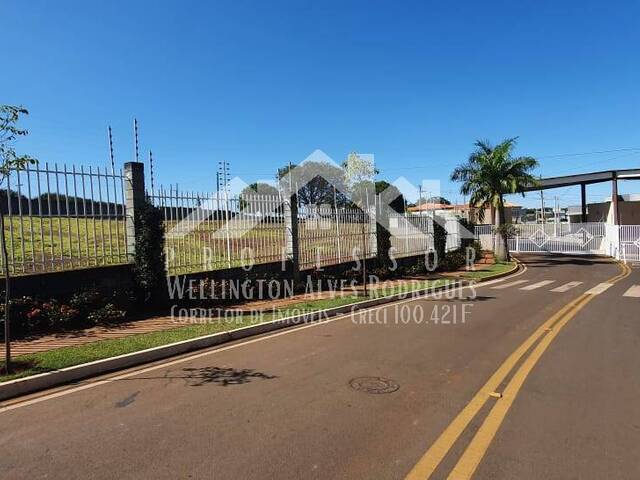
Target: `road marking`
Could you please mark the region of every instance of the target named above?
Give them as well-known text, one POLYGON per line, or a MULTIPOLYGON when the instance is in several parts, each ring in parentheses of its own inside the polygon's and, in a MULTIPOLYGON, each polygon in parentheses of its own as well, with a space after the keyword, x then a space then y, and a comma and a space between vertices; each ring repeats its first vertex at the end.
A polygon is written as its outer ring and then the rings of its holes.
POLYGON ((574 288, 580 285, 584 282, 576 281, 572 281, 574 282, 569 282, 561 286, 551 290, 553 292, 565 292, 574 288))
POLYGON ((523 287, 521 287, 520 290, 528 290, 526 291, 537 289, 555 282, 554 280, 545 280, 523 287))
MULTIPOLYGON (((462 433, 498 387, 511 371, 515 365, 536 342, 543 335, 550 335, 553 331, 554 324, 559 323, 564 316, 583 302, 587 302, 594 297, 584 294, 567 304, 546 321, 509 356, 498 368, 483 387, 477 392, 471 400, 441 434, 405 478, 405 480, 428 480, 462 433)), ((626 265, 617 263, 622 270, 620 274, 610 279, 609 282, 615 282, 629 275, 630 270, 626 265)))
POLYGON ((516 280, 518 281, 509 282, 505 284, 497 286, 491 287, 493 289, 505 289, 513 286, 520 285, 524 283, 528 282, 528 280, 516 280))
MULTIPOLYGON (((355 313, 359 314, 371 312, 414 301, 422 300, 433 297, 437 292, 397 301, 392 303, 353 312, 295 327, 290 327, 278 332, 256 337, 230 345, 219 347, 209 347, 205 351, 173 360, 167 359, 169 361, 157 360, 161 363, 101 380, 89 379, 85 380, 89 383, 45 394, 41 396, 22 400, 18 399, 15 403, 4 404, 0 401, 0 413, 35 404, 110 383, 189 361, 256 343, 269 340, 274 338, 299 332, 299 331, 324 325, 351 317, 355 313)), ((487 287, 506 280, 499 278, 477 284, 458 287, 451 291, 461 291, 472 288, 487 287)), ((509 277, 512 278, 526 273, 527 269, 526 265, 521 264, 522 269, 509 277)))
POLYGON ((491 393, 495 392, 513 368, 538 339, 547 333, 549 328, 567 312, 577 304, 579 300, 574 300, 563 307, 546 321, 509 356, 498 368, 485 384, 475 395, 467 405, 449 425, 427 451, 404 480, 424 480, 430 477, 453 445, 475 416, 481 409, 490 397, 491 393))
POLYGON ((597 285, 586 292, 585 293, 585 294, 590 295, 598 295, 602 293, 608 289, 613 285, 613 283, 605 282, 597 285))
POLYGON ((480 428, 447 478, 449 480, 456 480, 471 479, 508 412, 527 377, 550 344, 560 331, 593 297, 585 294, 580 297, 580 301, 559 320, 553 329, 539 342, 531 353, 524 361, 507 385, 502 394, 502 398, 496 402, 480 428))
POLYGON ((633 285, 622 295, 625 297, 640 297, 640 285, 633 285))

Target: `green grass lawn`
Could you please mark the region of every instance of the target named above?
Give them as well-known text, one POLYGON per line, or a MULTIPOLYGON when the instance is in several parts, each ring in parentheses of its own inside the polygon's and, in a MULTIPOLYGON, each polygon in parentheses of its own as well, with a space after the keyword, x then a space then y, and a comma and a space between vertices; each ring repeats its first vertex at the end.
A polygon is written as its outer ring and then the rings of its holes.
POLYGON ((26 274, 121 263, 126 262, 125 225, 123 220, 57 217, 22 217, 5 215, 5 232, 10 263, 14 274, 26 274))
MULTIPOLYGON (((0 382, 98 360, 207 335, 236 329, 280 318, 347 305, 366 300, 364 296, 349 296, 304 301, 271 311, 234 317, 226 320, 217 320, 207 323, 191 324, 156 332, 132 335, 128 337, 98 341, 74 347, 67 347, 18 357, 14 359, 20 367, 19 371, 11 375, 0 375, 0 382)), ((370 291, 369 298, 377 298, 429 288, 439 287, 456 280, 449 278, 448 279, 423 280, 410 282, 370 291)), ((511 262, 492 265, 489 269, 464 273, 463 278, 477 280, 494 276, 512 269, 516 263, 511 262)), ((4 362, 0 362, 0 371, 4 366, 4 362)))
MULTIPOLYGON (((73 217, 5 215, 5 228, 12 274, 16 275, 47 272, 125 263, 127 259, 126 253, 125 222, 121 219, 73 217)), ((224 222, 218 220, 185 222, 186 231, 175 238, 168 234, 165 243, 169 274, 182 274, 250 265, 252 259, 257 263, 282 261, 282 250, 285 244, 285 231, 283 223, 259 223, 244 231, 249 225, 242 221, 230 222, 228 242, 225 232, 224 222), (230 249, 232 258, 227 258, 230 249)), ((322 265, 336 258, 338 242, 334 234, 336 229, 314 230, 303 221, 300 226, 301 262, 306 267, 315 265, 318 254, 322 265)), ((340 251, 343 258, 350 257, 353 248, 361 246, 360 224, 340 224, 340 251)), ((165 229, 168 233, 178 224, 174 219, 165 222, 165 229)))
POLYGON ((505 262, 503 263, 496 263, 492 265, 488 268, 483 270, 469 271, 464 273, 461 278, 472 280, 478 280, 495 276, 503 273, 509 271, 515 267, 516 263, 514 262, 505 262))

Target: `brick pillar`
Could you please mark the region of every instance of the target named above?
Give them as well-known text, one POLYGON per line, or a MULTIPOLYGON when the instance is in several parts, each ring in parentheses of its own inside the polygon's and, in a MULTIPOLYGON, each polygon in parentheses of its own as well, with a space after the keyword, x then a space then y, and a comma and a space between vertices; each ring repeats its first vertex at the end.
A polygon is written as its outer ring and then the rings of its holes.
POLYGON ((135 253, 136 234, 135 223, 135 216, 136 208, 138 208, 144 203, 145 199, 144 164, 140 162, 127 162, 124 164, 125 186, 125 223, 127 247, 127 254, 129 261, 133 261, 135 253))

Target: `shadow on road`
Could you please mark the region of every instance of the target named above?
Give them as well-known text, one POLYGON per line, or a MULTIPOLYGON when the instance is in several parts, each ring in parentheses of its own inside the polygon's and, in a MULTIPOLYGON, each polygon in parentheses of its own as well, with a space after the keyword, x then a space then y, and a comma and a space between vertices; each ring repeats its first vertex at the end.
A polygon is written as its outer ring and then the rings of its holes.
POLYGON ((199 386, 211 383, 223 386, 243 384, 248 383, 255 379, 270 380, 278 377, 270 375, 250 369, 241 369, 210 367, 203 367, 201 368, 184 368, 185 375, 184 377, 188 382, 190 386, 199 386))
POLYGON ((174 375, 169 372, 165 375, 153 377, 143 377, 139 376, 123 379, 121 380, 166 380, 183 379, 188 386, 202 386, 208 384, 212 384, 225 387, 231 385, 237 385, 249 383, 255 379, 268 380, 278 378, 277 376, 268 374, 250 369, 236 369, 229 367, 202 367, 198 368, 190 367, 181 369, 181 374, 174 375))
POLYGON ((565 265, 571 265, 588 266, 602 264, 611 264, 611 260, 605 257, 591 256, 569 256, 550 253, 548 254, 537 256, 521 255, 517 256, 530 268, 545 267, 565 265))

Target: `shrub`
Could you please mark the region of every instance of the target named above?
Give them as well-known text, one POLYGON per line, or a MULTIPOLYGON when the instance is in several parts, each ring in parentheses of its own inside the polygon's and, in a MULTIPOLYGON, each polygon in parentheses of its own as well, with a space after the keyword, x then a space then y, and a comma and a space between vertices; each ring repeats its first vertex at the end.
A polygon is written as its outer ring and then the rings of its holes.
POLYGON ((409 276, 414 275, 420 275, 426 273, 427 269, 423 258, 415 263, 404 268, 404 274, 409 276))
POLYGON ((442 224, 446 221, 440 217, 436 217, 433 222, 434 232, 434 248, 437 255, 438 262, 439 266, 444 260, 446 252, 446 247, 447 233, 445 228, 442 224))
POLYGON ((70 326, 79 319, 79 310, 67 304, 62 303, 56 300, 52 300, 41 304, 41 309, 42 315, 46 317, 48 326, 56 328, 70 326))
MULTIPOLYGON (((98 323, 120 321, 125 317, 126 313, 121 298, 126 297, 126 292, 117 292, 110 296, 94 289, 74 293, 68 300, 52 299, 39 299, 27 296, 11 299, 10 309, 13 334, 17 337, 53 330, 80 328, 98 323)), ((0 315, 4 315, 4 303, 0 303, 0 315)))
POLYGON ((478 261, 484 257, 482 247, 479 241, 476 240, 472 242, 471 247, 474 249, 475 253, 475 261, 478 261))
POLYGON ((70 306, 77 309, 83 317, 87 317, 90 312, 98 308, 106 302, 105 296, 102 293, 95 289, 90 289, 74 293, 69 301, 70 306))
POLYGON ((461 248, 448 252, 447 252, 441 265, 442 270, 447 271, 454 271, 466 265, 466 249, 461 248))
POLYGON ((514 238, 519 234, 519 229, 516 225, 509 223, 505 223, 493 228, 493 233, 501 236, 506 239, 514 238))
POLYGON ((377 258, 380 265, 387 268, 391 266, 392 262, 389 253, 391 246, 391 234, 388 228, 388 215, 384 219, 380 218, 376 225, 377 258), (387 226, 383 225, 384 222, 387 226))
MULTIPOLYGON (((24 296, 19 298, 10 299, 10 318, 12 330, 15 335, 20 335, 41 326, 41 323, 48 321, 42 311, 41 304, 36 300, 31 297, 24 296)), ((4 300, 0 305, 0 314, 4 319, 4 300)), ((4 338, 4 330, 0 328, 0 338, 4 338)))
POLYGON ((385 280, 395 276, 396 272, 392 272, 387 265, 377 267, 368 272, 369 277, 371 275, 375 276, 380 280, 385 280))
POLYGON ((146 198, 144 203, 136 210, 135 219, 136 237, 135 242, 134 275, 136 287, 136 297, 140 305, 165 302, 167 298, 165 265, 163 216, 161 210, 153 205, 146 198))
POLYGON ((87 319, 91 322, 95 324, 106 323, 114 323, 122 321, 126 315, 126 311, 118 309, 115 305, 111 303, 107 303, 107 304, 93 311, 88 315, 87 319))
MULTIPOLYGON (((475 230, 475 224, 472 222, 462 217, 459 221, 461 227, 465 229, 469 232, 473 234, 475 230)), ((461 244, 461 248, 471 247, 477 241, 473 238, 467 238, 463 235, 460 241, 461 244)))

